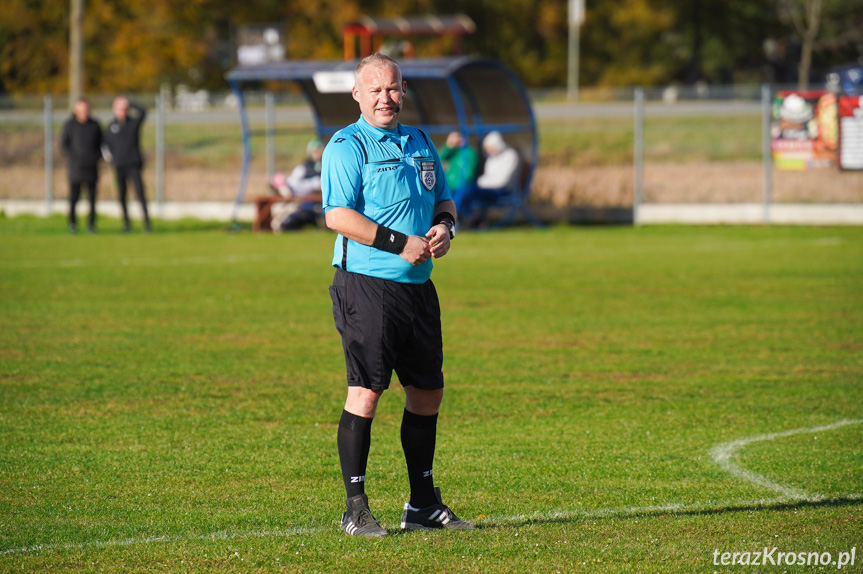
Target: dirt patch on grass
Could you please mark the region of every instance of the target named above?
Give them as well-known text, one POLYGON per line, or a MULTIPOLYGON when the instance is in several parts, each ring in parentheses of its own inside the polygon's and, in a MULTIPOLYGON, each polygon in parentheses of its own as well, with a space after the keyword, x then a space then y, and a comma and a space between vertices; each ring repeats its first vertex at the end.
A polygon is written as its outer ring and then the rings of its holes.
MULTIPOLYGON (((652 203, 738 203, 763 201, 764 179, 763 168, 759 162, 710 163, 686 164, 655 163, 644 166, 643 200, 652 203)), ((532 202, 562 207, 580 206, 609 207, 632 205, 634 193, 634 168, 630 166, 598 166, 578 168, 558 167, 538 168, 532 192, 532 202)), ((772 170, 772 199, 777 202, 801 202, 856 203, 863 202, 863 172, 841 172, 832 168, 799 172, 772 170)))

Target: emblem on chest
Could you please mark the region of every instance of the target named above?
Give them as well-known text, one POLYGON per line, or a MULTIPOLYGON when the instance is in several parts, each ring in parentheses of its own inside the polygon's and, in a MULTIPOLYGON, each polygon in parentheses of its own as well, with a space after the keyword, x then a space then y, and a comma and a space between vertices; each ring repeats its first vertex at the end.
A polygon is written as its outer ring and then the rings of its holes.
POLYGON ((427 161, 420 161, 420 178, 423 185, 428 191, 432 191, 436 184, 435 161, 427 161))

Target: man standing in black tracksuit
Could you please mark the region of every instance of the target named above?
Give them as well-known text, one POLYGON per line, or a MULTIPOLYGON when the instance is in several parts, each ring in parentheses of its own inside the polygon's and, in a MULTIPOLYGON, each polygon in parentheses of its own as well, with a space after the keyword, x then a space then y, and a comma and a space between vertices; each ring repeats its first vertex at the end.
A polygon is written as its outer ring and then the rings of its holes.
POLYGON ((95 233, 98 171, 98 163, 101 156, 102 132, 99 123, 90 117, 90 105, 85 99, 78 99, 74 105, 71 117, 65 122, 61 134, 61 151, 68 161, 68 177, 70 188, 69 228, 72 233, 77 232, 76 206, 81 193, 82 184, 87 186, 90 206, 88 229, 95 233))
POLYGON ((115 168, 119 199, 121 205, 124 222, 124 231, 128 232, 131 228, 127 210, 127 181, 131 179, 139 202, 143 212, 145 230, 150 232, 150 223, 141 173, 143 165, 143 160, 140 149, 140 132, 141 126, 146 116, 145 110, 129 101, 126 97, 115 98, 112 108, 115 117, 106 130, 104 137, 115 168))

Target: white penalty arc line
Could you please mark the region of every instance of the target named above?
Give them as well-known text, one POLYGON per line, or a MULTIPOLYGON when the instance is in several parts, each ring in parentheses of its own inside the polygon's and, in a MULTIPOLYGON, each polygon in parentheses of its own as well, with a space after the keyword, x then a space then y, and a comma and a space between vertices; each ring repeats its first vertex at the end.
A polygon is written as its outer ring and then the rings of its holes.
POLYGON ((737 478, 775 491, 781 494, 780 498, 745 501, 707 502, 619 508, 588 511, 560 511, 499 518, 488 521, 493 524, 517 523, 527 521, 547 521, 577 518, 594 518, 624 516, 633 516, 662 513, 700 512, 730 510, 737 508, 761 508, 802 501, 813 503, 836 501, 852 501, 863 500, 863 493, 851 493, 837 497, 806 493, 798 489, 772 481, 765 477, 741 467, 732 461, 738 449, 753 443, 773 440, 796 435, 831 431, 845 426, 863 423, 863 419, 852 419, 821 426, 803 428, 754 436, 723 443, 712 448, 710 452, 712 458, 719 466, 737 478))
POLYGON ((852 419, 839 421, 828 425, 796 429, 780 432, 764 434, 732 441, 718 445, 710 450, 710 454, 715 463, 735 477, 750 483, 778 492, 788 499, 813 501, 824 500, 821 496, 808 493, 790 486, 781 484, 740 466, 733 461, 736 452, 743 447, 758 442, 769 441, 796 435, 830 431, 846 426, 863 423, 863 419, 852 419))
MULTIPOLYGON (((586 510, 541 512, 503 517, 490 517, 477 521, 478 525, 488 527, 535 522, 549 522, 576 519, 594 519, 641 516, 693 512, 718 512, 726 510, 764 508, 786 504, 791 501, 784 497, 779 498, 751 500, 698 502, 690 504, 673 503, 669 504, 586 510)), ((0 555, 33 553, 43 551, 94 549, 160 543, 199 541, 239 540, 273 537, 287 537, 318 534, 336 529, 336 525, 332 527, 298 528, 278 529, 232 533, 223 531, 207 534, 187 536, 173 536, 169 535, 73 543, 44 544, 1 550, 0 555)), ((836 497, 816 497, 806 502, 855 501, 863 500, 863 493, 852 493, 836 497)))
MULTIPOLYGON (((635 516, 661 513, 702 512, 728 510, 739 508, 764 508, 796 501, 816 502, 828 502, 832 500, 852 501, 863 500, 863 493, 852 493, 837 497, 804 494, 798 490, 775 482, 738 466, 731 460, 738 449, 749 444, 801 434, 829 431, 849 425, 863 423, 863 419, 841 421, 829 425, 758 435, 721 444, 711 449, 711 456, 718 465, 736 477, 781 493, 781 498, 753 500, 748 501, 702 502, 687 504, 672 504, 588 510, 560 511, 515 515, 507 517, 490 517, 477 522, 487 526, 513 524, 535 521, 550 521, 580 518, 584 519, 635 516)), ((330 529, 326 527, 278 529, 236 533, 222 531, 213 533, 187 536, 159 536, 73 543, 43 544, 0 550, 0 555, 33 553, 43 551, 93 549, 146 544, 197 541, 238 540, 254 538, 283 537, 317 534, 330 529)))

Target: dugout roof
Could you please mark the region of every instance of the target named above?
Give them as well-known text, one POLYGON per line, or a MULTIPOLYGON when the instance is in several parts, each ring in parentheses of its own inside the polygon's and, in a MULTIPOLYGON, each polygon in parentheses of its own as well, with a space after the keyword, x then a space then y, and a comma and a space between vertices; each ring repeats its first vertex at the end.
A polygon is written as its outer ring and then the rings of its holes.
MULTIPOLYGON (((442 147, 449 132, 460 131, 479 151, 479 143, 486 134, 495 130, 501 132, 508 144, 517 149, 528 168, 523 184, 529 190, 538 159, 537 131, 532 105, 522 82, 510 69, 498 61, 490 58, 462 56, 430 59, 405 59, 399 62, 403 77, 408 85, 400 122, 425 130, 438 147, 442 147)), ((312 109, 316 132, 325 143, 338 130, 356 121, 360 116, 358 104, 352 99, 353 73, 358 61, 287 61, 237 67, 229 71, 226 77, 239 102, 244 144, 243 175, 237 197, 237 205, 243 202, 251 156, 250 132, 243 92, 244 85, 266 81, 283 81, 297 84, 312 109)))

